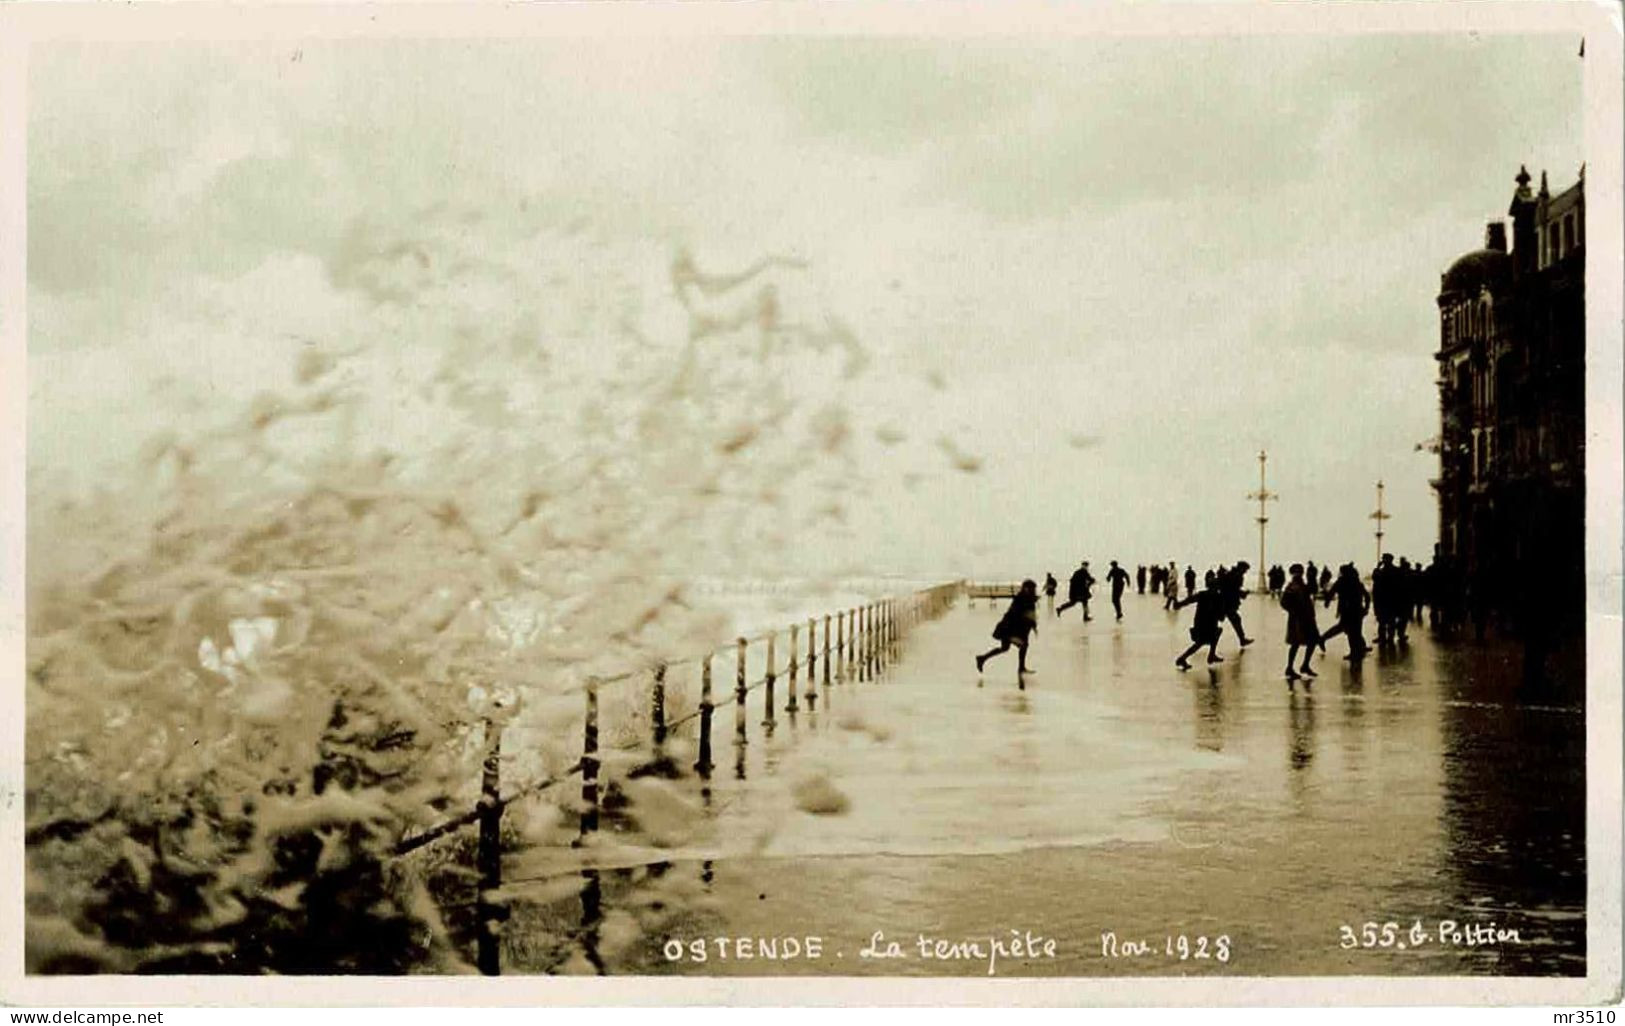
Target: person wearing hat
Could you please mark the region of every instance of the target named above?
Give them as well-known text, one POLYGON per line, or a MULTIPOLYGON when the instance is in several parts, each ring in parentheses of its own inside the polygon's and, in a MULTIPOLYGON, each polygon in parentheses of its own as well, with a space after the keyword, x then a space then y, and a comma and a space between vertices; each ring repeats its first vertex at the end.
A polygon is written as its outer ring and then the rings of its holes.
POLYGON ((1324 650, 1326 640, 1340 633, 1348 637, 1349 653, 1345 658, 1355 662, 1364 657, 1368 647, 1363 637, 1362 621, 1371 608, 1371 596, 1351 562, 1341 567, 1337 578, 1324 593, 1324 602, 1329 606, 1336 599, 1337 624, 1324 633, 1319 640, 1319 647, 1324 650))
POLYGON ((1321 639, 1316 618, 1313 598, 1304 579, 1304 566, 1295 562, 1290 568, 1290 579, 1283 590, 1280 600, 1281 607, 1287 612, 1286 640, 1289 649, 1285 672, 1290 687, 1302 676, 1313 677, 1317 676, 1310 664, 1311 656, 1321 639), (1300 646, 1304 649, 1301 669, 1295 669, 1294 664, 1300 646))
POLYGON ((1114 608, 1116 620, 1121 621, 1123 617, 1121 602, 1123 593, 1129 580, 1129 575, 1116 561, 1112 559, 1107 577, 1111 588, 1111 600, 1114 608))
POLYGON ((1175 666, 1182 671, 1190 669, 1189 657, 1204 647, 1208 648, 1208 664, 1222 663, 1224 659, 1217 654, 1216 647, 1221 635, 1225 600, 1221 592, 1213 588, 1205 588, 1189 595, 1175 604, 1175 610, 1195 602, 1196 608, 1192 626, 1189 631, 1192 644, 1176 659, 1175 666))
POLYGON ((1239 615, 1242 599, 1249 593, 1245 587, 1245 576, 1251 565, 1244 560, 1227 570, 1221 567, 1216 576, 1217 587, 1224 600, 1224 615, 1238 636, 1239 645, 1244 648, 1254 642, 1246 634, 1239 615))
POLYGON ((1068 601, 1055 609, 1058 617, 1067 609, 1075 605, 1082 605, 1084 621, 1092 620, 1089 611, 1089 604, 1095 579, 1090 572, 1088 560, 1084 560, 1069 580, 1068 601))

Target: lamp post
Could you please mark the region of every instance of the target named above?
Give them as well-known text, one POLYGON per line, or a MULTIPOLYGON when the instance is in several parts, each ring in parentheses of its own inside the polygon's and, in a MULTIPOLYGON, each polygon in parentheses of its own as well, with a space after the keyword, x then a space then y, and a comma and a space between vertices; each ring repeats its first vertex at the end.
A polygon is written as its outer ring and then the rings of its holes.
POLYGON ((1369 517, 1377 523, 1374 534, 1376 542, 1377 564, 1381 563, 1383 548, 1382 540, 1385 534, 1383 527, 1385 521, 1392 517, 1384 511, 1384 483, 1380 478, 1376 484, 1377 508, 1369 517))
POLYGON ((1258 456, 1260 472, 1260 484, 1258 490, 1248 494, 1247 499, 1258 501, 1259 507, 1258 514, 1255 519, 1259 527, 1259 563, 1257 568, 1258 580, 1258 589, 1261 593, 1267 591, 1265 537, 1268 520, 1266 502, 1278 500, 1279 496, 1267 489, 1266 480, 1267 453, 1261 450, 1258 456))

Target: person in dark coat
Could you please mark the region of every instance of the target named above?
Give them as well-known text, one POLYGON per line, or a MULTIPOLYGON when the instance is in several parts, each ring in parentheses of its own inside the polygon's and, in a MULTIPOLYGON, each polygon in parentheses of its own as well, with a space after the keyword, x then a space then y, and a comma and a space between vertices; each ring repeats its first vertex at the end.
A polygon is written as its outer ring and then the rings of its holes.
POLYGON ((1055 610, 1058 617, 1068 609, 1075 605, 1081 605, 1083 612, 1083 618, 1086 622, 1092 619, 1089 610, 1089 605, 1095 580, 1089 570, 1088 561, 1083 561, 1080 566, 1071 576, 1069 583, 1068 600, 1055 610))
POLYGON ((1242 601, 1249 593, 1245 587, 1245 576, 1251 565, 1243 561, 1238 563, 1232 568, 1220 568, 1215 575, 1216 587, 1224 597, 1225 607, 1224 615, 1238 636, 1240 647, 1246 647, 1254 642, 1246 634, 1239 615, 1242 601))
MULTIPOLYGON (((1267 582, 1270 594, 1277 597, 1282 595, 1286 582, 1287 575, 1280 565, 1272 565, 1268 572, 1267 582)), ((1300 563, 1300 578, 1302 568, 1300 563)))
POLYGON ((1384 554, 1372 574, 1371 603, 1377 624, 1377 645, 1382 646, 1392 644, 1395 640, 1394 623, 1398 598, 1397 570, 1392 554, 1384 554))
POLYGON ((1409 592, 1413 609, 1412 614, 1412 621, 1419 626, 1425 622, 1425 607, 1428 601, 1427 590, 1427 580, 1423 562, 1419 560, 1412 565, 1409 592))
POLYGON ((1303 565, 1294 563, 1290 569, 1290 579, 1282 591, 1280 605, 1287 614, 1286 639, 1289 649, 1285 672, 1290 687, 1301 676, 1317 677, 1310 664, 1311 656, 1321 639, 1315 614, 1314 599, 1305 583, 1303 565), (1304 649, 1301 669, 1295 669, 1294 664, 1300 647, 1304 649))
POLYGON ((1306 587, 1311 597, 1316 599, 1320 598, 1321 588, 1318 566, 1312 561, 1308 561, 1306 567, 1305 581, 1306 587))
POLYGON ((1114 609, 1116 620, 1122 620, 1123 616, 1121 601, 1123 593, 1129 580, 1129 574, 1112 559, 1108 573, 1108 580, 1111 590, 1111 599, 1114 609))
POLYGON ((1395 591, 1393 598, 1393 624, 1392 631, 1397 634, 1396 641, 1401 644, 1408 644, 1408 630, 1413 615, 1414 597, 1417 586, 1417 573, 1407 558, 1401 557, 1398 562, 1397 572, 1394 579, 1395 591))
POLYGON ((1318 646, 1324 651, 1325 641, 1340 633, 1347 636, 1350 650, 1347 659, 1356 660, 1362 658, 1368 649, 1363 637, 1362 621, 1371 608, 1370 595, 1353 564, 1343 564, 1336 582, 1324 593, 1324 601, 1328 606, 1336 599, 1337 624, 1322 635, 1318 646))
POLYGON ((1146 592, 1147 578, 1147 568, 1143 565, 1139 565, 1137 569, 1135 579, 1136 579, 1137 593, 1142 595, 1146 592))
POLYGON ((1224 661, 1215 650, 1222 633, 1221 621, 1224 617, 1224 598, 1216 589, 1204 589, 1189 595, 1175 604, 1176 609, 1195 603, 1196 607, 1193 624, 1189 632, 1192 643, 1176 660, 1175 664, 1181 671, 1190 669, 1189 657, 1202 648, 1208 647, 1208 664, 1214 664, 1224 661))
POLYGON ((1184 582, 1186 597, 1193 595, 1196 591, 1196 576, 1193 568, 1188 564, 1184 572, 1184 582))
POLYGON ((1331 569, 1327 566, 1321 568, 1319 582, 1319 592, 1323 597, 1331 587, 1333 576, 1331 569))
POLYGON ((1053 612, 1055 604, 1055 597, 1058 587, 1057 579, 1050 573, 1046 573, 1046 579, 1043 588, 1043 592, 1047 601, 1048 608, 1053 612))
POLYGON ((999 646, 976 656, 976 668, 980 674, 986 661, 1009 650, 1013 645, 1018 651, 1018 674, 1032 673, 1032 669, 1027 663, 1029 636, 1037 631, 1037 587, 1034 581, 1028 579, 1023 581, 1018 592, 1012 599, 1010 605, 993 630, 992 636, 1000 642, 999 646))

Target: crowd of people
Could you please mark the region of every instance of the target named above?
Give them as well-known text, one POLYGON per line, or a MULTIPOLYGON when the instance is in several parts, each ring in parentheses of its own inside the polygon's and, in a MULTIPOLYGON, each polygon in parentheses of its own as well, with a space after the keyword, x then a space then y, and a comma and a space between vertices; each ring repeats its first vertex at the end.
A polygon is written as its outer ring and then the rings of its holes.
MULTIPOLYGON (((1312 562, 1270 566, 1263 579, 1269 593, 1287 613, 1285 677, 1291 685, 1317 676, 1310 659, 1317 650, 1324 655, 1327 641, 1342 635, 1348 647, 1347 659, 1358 661, 1370 650, 1363 631, 1366 616, 1375 615, 1378 646, 1405 644, 1410 625, 1423 623, 1426 609, 1430 624, 1443 632, 1458 627, 1464 604, 1458 574, 1436 547, 1433 561, 1426 566, 1386 553, 1371 573, 1369 588, 1353 562, 1343 564, 1336 570, 1312 562), (1318 625, 1317 601, 1333 611, 1333 624, 1323 632, 1318 625)), ((1176 562, 1138 566, 1132 576, 1114 559, 1105 575, 1116 620, 1123 620, 1122 598, 1131 581, 1139 594, 1162 595, 1165 611, 1195 606, 1189 637, 1192 644, 1175 659, 1176 668, 1188 670, 1191 657, 1206 647, 1208 664, 1224 662, 1217 649, 1227 622, 1242 649, 1253 643, 1241 620, 1242 600, 1247 597, 1248 562, 1210 568, 1203 574, 1200 589, 1195 569, 1187 564, 1182 572, 1176 562)), ((1026 660, 1030 637, 1038 628, 1039 585, 1029 578, 1022 584, 992 633, 1000 645, 975 657, 979 673, 989 659, 1017 648, 1020 674, 1033 672, 1026 660)), ((1090 607, 1097 581, 1086 559, 1069 577, 1065 602, 1055 605, 1060 582, 1048 572, 1041 590, 1056 617, 1077 606, 1086 622, 1093 619, 1090 607)))

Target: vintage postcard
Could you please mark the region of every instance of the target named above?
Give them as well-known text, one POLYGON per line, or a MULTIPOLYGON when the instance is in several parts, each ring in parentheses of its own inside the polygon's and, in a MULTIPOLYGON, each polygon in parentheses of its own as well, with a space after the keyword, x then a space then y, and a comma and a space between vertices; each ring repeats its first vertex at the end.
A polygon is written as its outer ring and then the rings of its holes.
POLYGON ((0 1000, 13 1004, 320 1003, 1600 1004, 1620 997, 1621 35, 1617 8, 1598 3, 1487 4, 18 6, 0 12, 0 271, 4 702, 0 1000))

